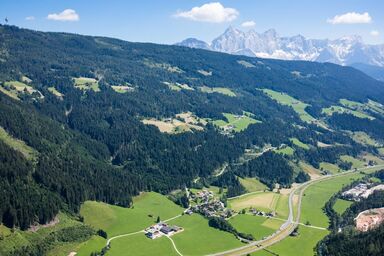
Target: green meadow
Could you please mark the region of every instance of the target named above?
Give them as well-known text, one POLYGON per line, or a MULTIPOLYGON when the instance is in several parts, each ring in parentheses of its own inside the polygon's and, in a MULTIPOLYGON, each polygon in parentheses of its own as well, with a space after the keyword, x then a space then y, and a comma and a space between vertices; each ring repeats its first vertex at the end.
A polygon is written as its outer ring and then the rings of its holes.
POLYGON ((80 77, 78 78, 74 78, 75 87, 81 90, 92 90, 96 92, 99 92, 100 90, 98 82, 95 78, 80 77))
POLYGON ((361 160, 348 155, 344 155, 340 156, 341 161, 350 162, 352 163, 352 168, 359 168, 364 167, 365 163, 365 162, 361 160))
POLYGON ((54 95, 60 98, 62 98, 64 95, 58 91, 55 87, 48 87, 48 91, 52 93, 54 95))
POLYGON ((232 97, 235 97, 236 95, 231 89, 224 87, 213 87, 201 86, 203 87, 199 87, 200 91, 204 92, 205 93, 217 93, 232 97))
POLYGON ((162 82, 169 87, 169 89, 176 91, 187 90, 193 90, 195 89, 186 84, 184 84, 178 83, 162 82))
POLYGON ((255 239, 259 240, 272 234, 281 227, 284 221, 280 220, 263 217, 259 216, 255 216, 248 214, 239 214, 229 220, 230 224, 239 232, 247 234, 252 234, 255 239))
POLYGON ((236 115, 228 113, 223 113, 224 116, 226 120, 214 120, 213 123, 215 125, 222 128, 233 126, 233 130, 236 132, 240 132, 247 129, 249 125, 259 123, 261 122, 257 120, 253 118, 252 118, 250 114, 238 115, 236 115))
POLYGON ((292 155, 294 154, 294 150, 293 148, 288 146, 283 146, 285 147, 281 147, 283 148, 272 150, 276 153, 286 155, 292 155))
POLYGON ((27 145, 24 141, 17 139, 13 137, 5 130, 0 126, 0 140, 1 140, 6 144, 15 150, 18 151, 24 155, 26 159, 32 160, 36 160, 38 155, 38 152, 33 148, 27 145))
POLYGON ((247 192, 263 191, 264 190, 268 189, 268 187, 257 179, 258 178, 252 178, 246 177, 244 178, 238 177, 241 184, 243 185, 247 192))
POLYGON ((304 122, 311 122, 315 121, 315 118, 314 118, 304 110, 309 105, 294 98, 284 93, 275 91, 268 89, 263 89, 261 90, 271 98, 277 101, 278 103, 282 105, 286 105, 292 107, 293 109, 300 117, 304 122))
POLYGON ((359 118, 366 118, 371 120, 375 119, 375 118, 361 111, 353 110, 340 106, 336 106, 332 105, 331 107, 325 108, 322 109, 322 113, 327 115, 331 115, 334 113, 341 113, 339 114, 345 113, 353 115, 359 118))
POLYGON ((163 220, 179 215, 183 212, 183 208, 175 204, 164 196, 153 192, 146 192, 137 197, 134 198, 133 205, 131 208, 126 208, 93 201, 86 201, 82 206, 80 212, 83 217, 84 215, 84 222, 97 229, 102 229, 106 231, 109 237, 117 235, 139 231, 155 223, 158 216, 163 220))
POLYGON ((0 91, 12 98, 18 100, 20 100, 19 96, 20 94, 29 93, 27 94, 37 93, 39 94, 39 98, 43 98, 44 96, 37 90, 32 87, 31 86, 19 81, 10 81, 6 82, 3 82, 5 83, 1 86, 0 87, 0 91))
POLYGON ((177 225, 184 228, 184 231, 178 234, 173 235, 172 238, 180 252, 184 255, 204 255, 222 251, 238 247, 242 245, 242 244, 233 234, 209 227, 207 219, 197 214, 189 215, 184 215, 176 219, 169 222, 170 224, 177 225))
POLYGON ((333 208, 337 213, 341 215, 342 214, 346 211, 345 210, 349 208, 353 202, 341 199, 337 199, 333 207, 333 208))
POLYGON ((290 236, 286 238, 280 242, 267 248, 267 249, 275 254, 268 253, 264 251, 257 252, 250 254, 253 256, 273 255, 290 256, 296 256, 300 255, 307 256, 315 255, 314 248, 319 241, 328 234, 329 231, 310 228, 311 227, 299 226, 299 235, 295 237, 290 236))
POLYGON ((288 196, 282 194, 271 192, 253 192, 255 193, 245 195, 228 200, 228 207, 236 211, 240 211, 244 209, 248 209, 251 207, 261 211, 267 212, 276 211, 277 217, 282 218, 287 218, 289 213, 288 212, 288 196))
POLYGON ((363 175, 359 173, 351 173, 328 180, 322 181, 312 185, 305 190, 302 200, 301 210, 301 214, 300 223, 306 223, 308 222, 312 225, 320 227, 327 228, 329 223, 328 224, 328 219, 322 209, 325 204, 329 199, 334 194, 340 190, 344 186, 351 183, 355 180, 361 178, 363 175))
POLYGON ((330 163, 325 162, 321 162, 320 165, 320 170, 324 170, 325 172, 325 170, 331 173, 331 174, 335 174, 341 171, 341 170, 337 165, 330 163))
MULTIPOLYGON (((148 238, 142 233, 131 236, 124 237, 114 240, 111 244, 111 248, 106 255, 111 256, 120 256, 127 255, 144 256, 148 256, 165 255, 174 256, 178 255, 174 249, 170 240, 166 237, 161 237, 153 240, 148 238)), ((177 236, 177 235, 173 236, 172 238, 177 236)))
POLYGON ((302 142, 296 138, 290 138, 290 141, 295 145, 301 148, 308 150, 310 147, 306 144, 302 142))

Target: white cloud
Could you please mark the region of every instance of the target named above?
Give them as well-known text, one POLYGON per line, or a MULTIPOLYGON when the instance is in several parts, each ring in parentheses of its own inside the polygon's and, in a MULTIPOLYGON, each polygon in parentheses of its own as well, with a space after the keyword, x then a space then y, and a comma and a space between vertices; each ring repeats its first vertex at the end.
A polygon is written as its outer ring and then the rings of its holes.
POLYGON ((30 21, 35 20, 35 17, 33 16, 27 16, 25 19, 25 20, 30 21))
POLYGON ((208 3, 198 7, 194 7, 188 11, 178 11, 174 16, 179 18, 183 18, 195 21, 207 22, 216 23, 220 23, 232 21, 238 17, 239 13, 236 9, 232 8, 228 8, 224 7, 221 3, 217 2, 211 2, 213 3, 208 3))
POLYGON ((71 9, 66 9, 60 13, 56 13, 50 14, 47 16, 47 19, 51 20, 62 21, 77 21, 79 20, 79 16, 76 12, 75 10, 71 9))
POLYGON ((368 12, 363 13, 349 12, 350 13, 340 14, 342 15, 337 15, 331 19, 328 19, 327 22, 333 24, 362 24, 371 23, 372 21, 372 19, 368 12))
POLYGON ((375 30, 373 30, 369 33, 373 36, 375 36, 375 37, 380 35, 379 31, 375 30))
POLYGON ((253 21, 246 21, 242 23, 241 26, 245 28, 248 28, 253 27, 257 24, 253 21))

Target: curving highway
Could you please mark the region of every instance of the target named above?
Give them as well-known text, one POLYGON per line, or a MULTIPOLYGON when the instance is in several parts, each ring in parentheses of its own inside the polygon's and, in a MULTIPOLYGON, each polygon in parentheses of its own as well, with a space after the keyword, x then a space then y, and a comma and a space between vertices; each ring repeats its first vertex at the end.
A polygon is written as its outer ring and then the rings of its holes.
POLYGON ((351 170, 336 174, 324 176, 314 180, 311 180, 302 184, 291 191, 289 197, 289 214, 288 218, 285 223, 283 223, 279 230, 270 236, 262 240, 252 242, 244 246, 229 250, 213 254, 210 256, 232 256, 245 255, 257 251, 264 249, 284 239, 290 235, 293 231, 300 223, 301 203, 303 194, 306 188, 315 183, 326 180, 350 174, 350 173, 370 169, 375 168, 379 168, 384 167, 384 165, 376 165, 355 169, 357 170, 351 170), (294 213, 293 204, 294 196, 298 194, 298 199, 297 214, 295 222, 294 220, 294 213))

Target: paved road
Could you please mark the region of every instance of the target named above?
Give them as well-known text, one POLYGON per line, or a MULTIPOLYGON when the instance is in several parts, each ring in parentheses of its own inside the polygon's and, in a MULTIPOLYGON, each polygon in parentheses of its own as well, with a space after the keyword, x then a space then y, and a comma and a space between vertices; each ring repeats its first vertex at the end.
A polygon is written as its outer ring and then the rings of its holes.
POLYGON ((300 224, 301 203, 303 194, 306 188, 315 183, 326 180, 335 178, 335 177, 347 175, 351 173, 356 171, 360 171, 375 168, 379 168, 384 167, 384 165, 376 165, 367 167, 359 168, 355 170, 346 171, 338 174, 324 176, 317 179, 308 181, 304 183, 292 190, 289 196, 289 216, 285 223, 280 227, 280 229, 270 236, 262 240, 256 241, 244 246, 226 251, 213 254, 210 256, 238 255, 245 255, 256 251, 261 250, 278 242, 284 239, 291 234, 294 229, 300 224), (293 201, 294 196, 298 193, 299 194, 297 212, 296 220, 294 222, 293 201))

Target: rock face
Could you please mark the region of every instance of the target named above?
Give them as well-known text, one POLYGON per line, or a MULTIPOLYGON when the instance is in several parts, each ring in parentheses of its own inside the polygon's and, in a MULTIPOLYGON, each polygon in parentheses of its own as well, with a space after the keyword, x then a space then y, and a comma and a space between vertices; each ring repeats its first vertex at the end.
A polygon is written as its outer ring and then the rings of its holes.
POLYGON ((356 223, 356 229, 360 231, 365 232, 380 225, 384 220, 384 208, 374 208, 376 209, 372 209, 361 212, 355 219, 356 223))
POLYGON ((330 62, 342 65, 351 65, 357 63, 361 63, 374 66, 384 67, 384 45, 370 45, 364 44, 361 37, 357 36, 350 36, 344 37, 334 40, 328 40, 308 39, 300 35, 289 37, 280 37, 274 29, 270 29, 263 33, 258 33, 252 30, 245 32, 230 26, 224 33, 212 41, 211 44, 192 38, 187 39, 177 44, 183 46, 198 48, 234 54, 244 55, 254 57, 271 58, 289 60, 302 60, 324 62, 330 62))

